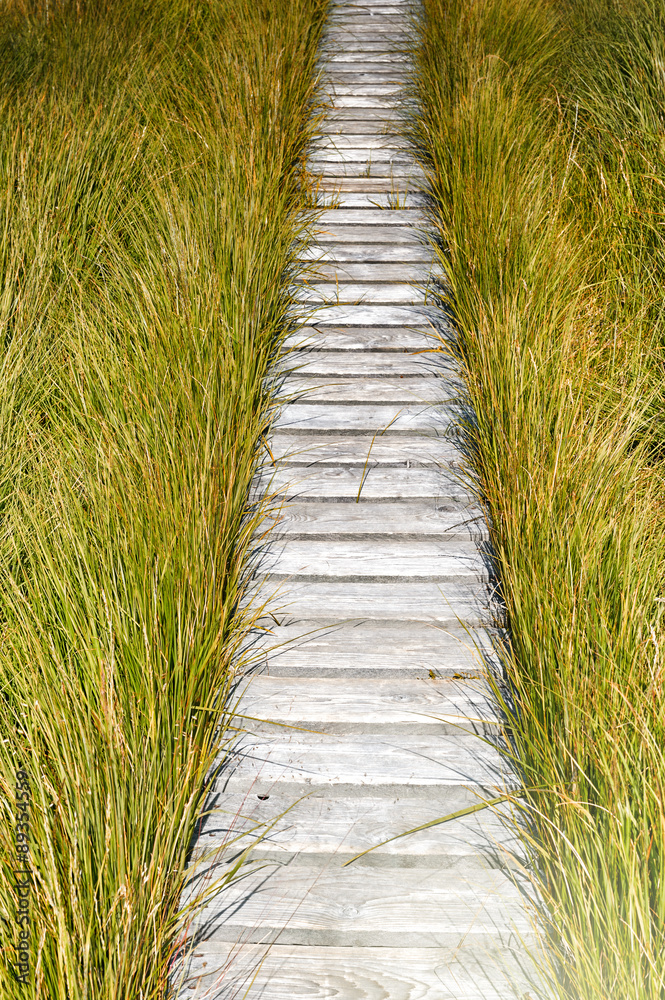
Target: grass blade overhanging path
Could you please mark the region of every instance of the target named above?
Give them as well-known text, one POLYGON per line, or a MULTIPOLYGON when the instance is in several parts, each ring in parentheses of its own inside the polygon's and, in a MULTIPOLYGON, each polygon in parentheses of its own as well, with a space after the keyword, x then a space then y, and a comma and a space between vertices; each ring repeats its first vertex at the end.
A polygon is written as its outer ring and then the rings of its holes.
POLYGON ((414 84, 419 109, 406 126, 429 176, 437 249, 449 286, 440 292, 457 325, 456 345, 477 423, 466 428, 474 480, 489 523, 509 643, 502 652, 508 683, 508 733, 525 788, 520 822, 541 904, 540 925, 548 942, 551 966, 545 970, 553 995, 563 998, 654 1000, 665 995, 665 894, 661 880, 665 847, 665 779, 662 664, 665 546, 663 527, 663 332, 665 151, 662 138, 664 5, 649 0, 552 4, 542 0, 425 0, 414 84))
POLYGON ((191 831, 202 803, 205 775, 228 727, 227 700, 236 658, 256 614, 243 603, 255 561, 251 532, 264 516, 260 502, 248 502, 261 442, 275 405, 270 370, 289 327, 289 292, 307 219, 302 163, 314 127, 316 54, 326 0, 215 0, 31 3, 3 2, 0 32, 0 213, 1 243, 0 320, 4 342, 0 382, 0 624, 2 839, 0 997, 156 999, 166 994, 191 831), (30 775, 30 986, 17 983, 14 788, 19 766, 30 775))

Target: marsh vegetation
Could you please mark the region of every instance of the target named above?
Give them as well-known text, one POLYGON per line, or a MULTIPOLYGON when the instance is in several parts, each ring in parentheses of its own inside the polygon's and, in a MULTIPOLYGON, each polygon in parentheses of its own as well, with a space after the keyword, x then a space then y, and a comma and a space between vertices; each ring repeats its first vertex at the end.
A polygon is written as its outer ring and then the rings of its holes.
POLYGON ((214 0, 89 0, 4 0, 0 9, 0 327, 3 349, 0 365, 0 840, 2 844, 0 997, 156 999, 168 993, 168 974, 186 915, 178 914, 192 832, 203 801, 206 774, 229 729, 229 687, 256 610, 246 600, 254 562, 253 532, 263 513, 249 491, 274 404, 270 367, 290 326, 288 290, 307 219, 302 167, 314 120, 317 48, 325 0, 214 0), (15 983, 14 785, 18 766, 31 775, 31 987, 15 983))

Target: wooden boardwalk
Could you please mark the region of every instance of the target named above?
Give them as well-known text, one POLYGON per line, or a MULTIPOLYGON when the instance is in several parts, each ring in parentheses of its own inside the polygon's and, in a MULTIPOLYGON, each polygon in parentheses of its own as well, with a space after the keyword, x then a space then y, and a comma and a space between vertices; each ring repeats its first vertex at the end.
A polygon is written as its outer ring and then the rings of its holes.
POLYGON ((404 2, 338 2, 330 21, 321 59, 333 104, 324 138, 310 160, 328 204, 311 257, 322 260, 319 278, 300 288, 303 310, 313 310, 298 340, 309 347, 289 354, 288 396, 272 440, 277 483, 289 498, 273 553, 265 594, 282 584, 270 654, 242 700, 246 714, 297 728, 253 722, 234 753, 234 766, 218 781, 216 805, 229 812, 208 818, 199 843, 208 849, 244 823, 284 814, 255 853, 265 864, 213 900, 197 923, 200 933, 183 996, 360 1000, 496 1000, 513 995, 505 976, 530 929, 515 889, 491 853, 508 838, 498 819, 486 812, 395 841, 346 868, 344 861, 381 840, 478 801, 477 795, 502 785, 500 757, 476 735, 493 726, 475 642, 486 644, 487 573, 479 546, 485 530, 458 474, 460 456, 454 432, 458 378, 431 349, 427 329, 445 319, 425 302, 432 256, 422 240, 418 169, 397 138, 387 135, 407 65, 396 47, 409 36, 404 2), (476 632, 471 639, 460 625, 460 618, 476 632))

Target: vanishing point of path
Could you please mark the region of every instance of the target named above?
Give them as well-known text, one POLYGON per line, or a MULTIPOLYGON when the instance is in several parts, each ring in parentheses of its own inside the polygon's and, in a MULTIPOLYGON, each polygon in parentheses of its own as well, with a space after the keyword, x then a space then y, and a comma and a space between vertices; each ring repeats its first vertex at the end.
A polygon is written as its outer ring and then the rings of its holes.
POLYGON ((379 841, 478 801, 478 793, 501 784, 499 755, 475 734, 492 723, 474 640, 486 645, 487 572, 479 550, 484 528, 456 470, 461 461, 454 430, 455 379, 426 333, 443 316, 425 303, 432 255, 422 240, 418 168, 389 128, 397 119, 394 102, 404 82, 405 57, 396 50, 409 36, 405 2, 338 2, 331 15, 321 57, 332 104, 323 139, 310 160, 327 204, 311 256, 322 261, 317 278, 302 286, 303 310, 315 310, 297 340, 310 346, 288 355, 294 367, 284 389, 293 400, 284 406, 271 443, 278 483, 289 498, 277 535, 267 593, 282 583, 271 642, 278 646, 249 686, 242 705, 247 715, 299 727, 292 729, 254 722, 238 745, 235 770, 218 783, 216 805, 229 813, 209 817, 199 842, 209 850, 226 832, 230 815, 266 820, 290 808, 255 852, 264 866, 215 897, 198 923, 203 931, 182 996, 288 1000, 493 1000, 512 996, 505 974, 529 929, 515 888, 490 855, 507 834, 489 811, 399 839, 345 868, 343 862, 379 841))

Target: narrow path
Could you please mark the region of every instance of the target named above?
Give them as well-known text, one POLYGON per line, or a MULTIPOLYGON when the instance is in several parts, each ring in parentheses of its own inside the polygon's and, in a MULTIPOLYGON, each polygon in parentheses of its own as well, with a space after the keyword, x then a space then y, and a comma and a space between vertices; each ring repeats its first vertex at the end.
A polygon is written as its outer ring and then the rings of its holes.
MULTIPOLYGON (((477 547, 484 528, 455 471, 460 459, 454 432, 455 373, 444 366, 425 333, 430 318, 442 319, 424 303, 432 256, 417 234, 422 220, 418 169, 397 139, 386 134, 404 77, 405 59, 393 49, 409 34, 405 2, 339 2, 330 22, 322 58, 334 106, 311 164, 329 204, 312 257, 323 259, 319 279, 301 287, 303 307, 316 309, 302 337, 311 347, 289 355, 297 361, 285 389, 296 397, 285 406, 272 441, 278 480, 289 498, 266 593, 283 581, 274 650, 244 698, 246 714, 300 728, 291 730, 254 722, 238 753, 236 770, 218 788, 218 806, 253 819, 273 818, 304 796, 277 824, 257 852, 267 865, 218 896, 204 914, 204 938, 193 961, 190 996, 245 996, 237 986, 263 953, 266 958, 247 994, 250 999, 335 998, 342 1000, 494 1000, 512 995, 503 971, 528 928, 516 891, 487 851, 507 834, 488 812, 395 841, 344 869, 344 861, 390 836, 476 802, 480 789, 501 783, 499 756, 474 733, 492 726, 479 659, 459 620, 469 623, 482 646, 487 597, 485 566, 477 547)), ((214 815, 205 826, 202 842, 212 848, 229 823, 214 815)))

